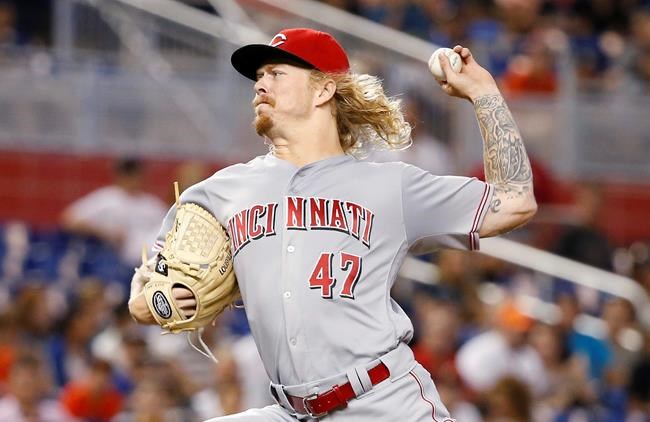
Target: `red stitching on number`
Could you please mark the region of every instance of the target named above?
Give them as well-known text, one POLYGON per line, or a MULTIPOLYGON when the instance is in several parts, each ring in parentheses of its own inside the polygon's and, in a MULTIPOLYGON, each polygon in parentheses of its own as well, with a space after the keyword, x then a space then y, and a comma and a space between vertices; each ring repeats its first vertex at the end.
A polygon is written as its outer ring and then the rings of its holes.
POLYGON ((422 385, 420 381, 414 373, 413 371, 409 372, 409 373, 416 381, 419 386, 420 392, 422 399, 431 405, 432 409, 432 417, 433 421, 438 422, 436 418, 435 417, 435 405, 424 396, 423 386, 422 385))

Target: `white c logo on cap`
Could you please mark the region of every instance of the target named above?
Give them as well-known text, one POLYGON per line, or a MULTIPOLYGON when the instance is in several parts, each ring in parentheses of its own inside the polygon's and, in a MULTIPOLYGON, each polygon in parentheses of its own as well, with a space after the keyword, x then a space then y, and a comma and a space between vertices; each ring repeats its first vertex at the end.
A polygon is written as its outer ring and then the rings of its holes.
POLYGON ((270 43, 270 46, 275 47, 276 47, 282 44, 286 41, 287 38, 286 35, 282 34, 283 33, 278 33, 278 34, 274 36, 270 43))

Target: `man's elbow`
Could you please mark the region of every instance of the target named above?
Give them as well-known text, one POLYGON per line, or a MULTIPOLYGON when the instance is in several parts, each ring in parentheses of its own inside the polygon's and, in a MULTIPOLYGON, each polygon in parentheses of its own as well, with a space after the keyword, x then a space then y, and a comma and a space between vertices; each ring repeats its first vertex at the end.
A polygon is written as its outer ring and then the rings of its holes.
POLYGON ((527 200, 522 202, 512 214, 512 218, 511 225, 506 231, 510 231, 521 227, 531 221, 537 212, 538 206, 535 198, 531 195, 527 200))
POLYGON ((538 210, 538 206, 534 196, 531 195, 527 201, 522 205, 522 209, 520 211, 522 222, 521 224, 525 224, 529 222, 536 214, 538 210))
POLYGON ((489 237, 501 235, 516 229, 528 223, 536 214, 538 206, 533 195, 530 195, 524 198, 518 198, 515 200, 504 201, 504 203, 499 202, 500 208, 493 208, 486 216, 479 231, 480 238, 489 237))

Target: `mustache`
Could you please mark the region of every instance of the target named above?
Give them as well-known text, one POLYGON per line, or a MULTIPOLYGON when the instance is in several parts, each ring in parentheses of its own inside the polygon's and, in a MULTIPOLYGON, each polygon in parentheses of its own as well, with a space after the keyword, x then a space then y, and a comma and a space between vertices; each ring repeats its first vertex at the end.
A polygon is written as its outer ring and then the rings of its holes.
POLYGON ((252 103, 253 107, 255 107, 259 105, 259 104, 266 103, 273 107, 274 105, 275 107, 275 102, 273 98, 267 95, 263 94, 259 96, 256 96, 252 103))

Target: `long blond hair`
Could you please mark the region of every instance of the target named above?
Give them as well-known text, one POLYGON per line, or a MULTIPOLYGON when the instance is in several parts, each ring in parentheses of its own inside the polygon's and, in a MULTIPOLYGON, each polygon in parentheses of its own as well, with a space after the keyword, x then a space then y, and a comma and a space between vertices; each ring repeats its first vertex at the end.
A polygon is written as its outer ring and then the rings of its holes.
POLYGON ((334 79, 336 86, 336 91, 333 98, 333 112, 336 118, 337 127, 341 146, 346 153, 359 157, 364 156, 374 150, 402 150, 411 145, 411 125, 405 120, 401 105, 401 100, 393 97, 388 97, 384 92, 380 79, 375 76, 364 74, 345 73, 339 74, 326 74, 313 69, 311 76, 312 83, 317 83, 328 78, 334 79))

